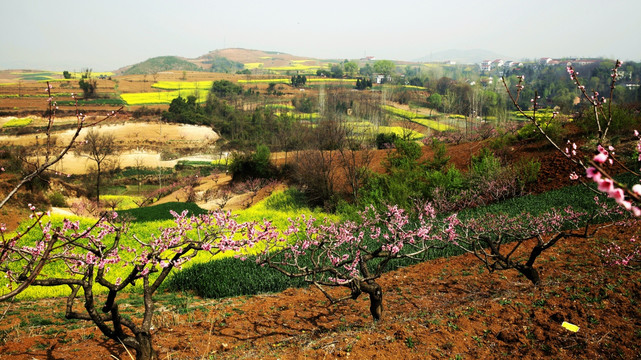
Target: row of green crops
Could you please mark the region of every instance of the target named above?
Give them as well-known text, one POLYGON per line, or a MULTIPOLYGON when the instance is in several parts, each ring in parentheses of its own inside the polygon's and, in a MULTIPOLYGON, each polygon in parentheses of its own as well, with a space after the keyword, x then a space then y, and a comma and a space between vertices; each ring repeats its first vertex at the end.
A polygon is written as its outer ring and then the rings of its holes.
POLYGON ((166 104, 170 104, 172 100, 180 96, 184 98, 192 95, 197 97, 197 103, 203 103, 207 100, 208 91, 203 91, 199 89, 187 89, 185 90, 180 90, 161 92, 128 93, 120 95, 127 105, 143 105, 166 104))
MULTIPOLYGON (((87 100, 81 99, 77 101, 78 106, 91 105, 95 105, 116 106, 120 106, 125 105, 125 101, 122 99, 105 98, 103 99, 89 99, 87 100)), ((61 101, 57 101, 57 105, 64 106, 74 106, 76 103, 76 101, 70 100, 65 100, 61 101)))
POLYGON ((14 128, 27 126, 31 124, 33 120, 34 119, 28 118, 16 118, 8 121, 3 125, 3 128, 14 128))

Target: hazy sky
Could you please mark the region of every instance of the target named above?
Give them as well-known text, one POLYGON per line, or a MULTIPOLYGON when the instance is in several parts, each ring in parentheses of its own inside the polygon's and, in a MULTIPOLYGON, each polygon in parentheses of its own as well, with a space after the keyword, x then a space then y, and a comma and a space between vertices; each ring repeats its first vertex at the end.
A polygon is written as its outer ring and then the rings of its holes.
POLYGON ((378 59, 413 60, 441 51, 452 49, 484 49, 515 59, 549 57, 605 57, 641 61, 641 0, 635 0, 437 0, 367 0, 325 0, 321 1, 291 0, 252 1, 244 0, 211 1, 185 0, 83 0, 2 0, 0 27, 0 69, 21 69, 79 70, 90 67, 95 71, 113 70, 157 56, 172 55, 194 58, 213 50, 232 47, 276 51, 307 57, 349 59, 371 55, 378 59))

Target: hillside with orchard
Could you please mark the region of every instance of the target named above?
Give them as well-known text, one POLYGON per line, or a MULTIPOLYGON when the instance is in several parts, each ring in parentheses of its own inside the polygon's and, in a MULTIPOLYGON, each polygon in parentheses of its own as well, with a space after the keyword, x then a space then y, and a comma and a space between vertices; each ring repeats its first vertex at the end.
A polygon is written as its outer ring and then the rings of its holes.
POLYGON ((86 359, 200 359, 399 358, 469 359, 484 358, 636 358, 640 353, 639 291, 641 191, 639 164, 641 160, 641 64, 604 59, 563 59, 554 63, 511 63, 491 68, 473 64, 417 63, 370 59, 323 60, 257 50, 224 49, 195 58, 159 57, 111 72, 0 71, 0 305, 0 359, 67 358, 81 354, 86 359))

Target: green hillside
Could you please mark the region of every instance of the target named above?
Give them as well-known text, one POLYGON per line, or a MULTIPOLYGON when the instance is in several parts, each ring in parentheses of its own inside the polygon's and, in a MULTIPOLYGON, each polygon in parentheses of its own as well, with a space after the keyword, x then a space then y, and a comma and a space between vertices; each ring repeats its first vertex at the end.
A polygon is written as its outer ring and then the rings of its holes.
POLYGON ((203 71, 200 67, 188 61, 175 56, 164 56, 160 57, 151 58, 143 62, 134 65, 123 72, 124 75, 149 74, 165 71, 203 71))

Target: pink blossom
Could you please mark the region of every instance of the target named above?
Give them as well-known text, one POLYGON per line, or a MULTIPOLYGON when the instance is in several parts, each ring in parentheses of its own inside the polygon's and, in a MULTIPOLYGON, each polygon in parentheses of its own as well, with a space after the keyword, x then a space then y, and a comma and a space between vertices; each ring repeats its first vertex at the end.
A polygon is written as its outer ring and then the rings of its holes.
POLYGON ((607 178, 599 181, 594 180, 598 183, 598 190, 600 191, 609 193, 614 190, 614 185, 612 180, 607 178))
POLYGON ((586 169, 586 177, 589 178, 593 179, 595 182, 599 182, 599 179, 600 181, 602 175, 601 174, 597 169, 593 167, 590 167, 586 169))
MULTIPOLYGON (((625 195, 623 190, 619 188, 615 188, 612 186, 608 192, 608 196, 614 199, 617 203, 622 204, 624 200, 625 195)), ((605 179, 608 180, 610 179, 605 179)))
POLYGON ((632 192, 638 196, 641 196, 641 184, 634 184, 636 185, 632 186, 632 192))
POLYGON ((624 200, 620 200, 622 201, 617 201, 618 203, 628 211, 631 211, 632 209, 632 203, 630 201, 624 200))
POLYGON ((598 154, 593 157, 593 161, 596 163, 601 164, 608 160, 608 153, 606 152, 599 152, 599 154, 598 154))

